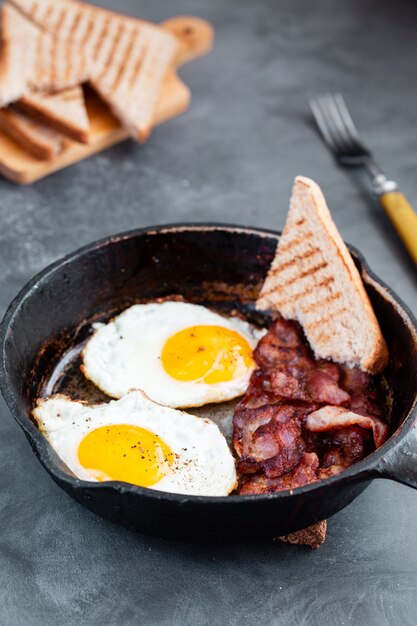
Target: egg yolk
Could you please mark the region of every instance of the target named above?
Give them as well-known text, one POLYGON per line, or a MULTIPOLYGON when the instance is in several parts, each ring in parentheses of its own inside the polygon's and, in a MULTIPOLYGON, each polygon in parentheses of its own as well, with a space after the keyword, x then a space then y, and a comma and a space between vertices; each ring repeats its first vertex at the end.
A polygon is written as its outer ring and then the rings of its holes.
POLYGON ((170 337, 165 344, 161 356, 165 371, 173 378, 180 381, 193 382, 201 382, 212 384, 229 381, 241 377, 248 369, 254 365, 251 348, 247 341, 237 332, 224 327, 211 325, 195 326, 183 330, 170 337))
POLYGON ((134 425, 124 424, 118 424, 100 427, 88 433, 79 444, 78 457, 81 464, 93 477, 100 481, 114 480, 127 482, 144 487, 152 486, 166 475, 174 459, 174 455, 170 448, 160 437, 145 429, 134 425))

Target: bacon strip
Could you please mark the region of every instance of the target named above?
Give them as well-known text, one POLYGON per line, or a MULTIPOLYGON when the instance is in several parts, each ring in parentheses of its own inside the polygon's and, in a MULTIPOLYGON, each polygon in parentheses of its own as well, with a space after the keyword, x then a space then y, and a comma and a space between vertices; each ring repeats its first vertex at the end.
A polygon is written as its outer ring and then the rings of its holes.
POLYGON ((305 424, 305 428, 313 432, 321 432, 345 427, 355 425, 365 429, 372 429, 376 448, 380 447, 386 440, 388 436, 388 425, 383 422, 378 418, 373 416, 364 416, 344 408, 333 406, 325 406, 313 412, 308 416, 305 424))
POLYGON ((296 420, 292 420, 285 423, 280 422, 273 418, 268 424, 258 427, 253 436, 247 450, 247 455, 242 457, 238 464, 238 470, 242 473, 252 473, 262 469, 268 478, 276 478, 293 469, 300 461, 304 451, 305 446, 301 438, 301 426, 296 420))
POLYGON ((312 368, 308 370, 304 370, 294 367, 286 371, 280 370, 275 370, 271 375, 271 388, 274 394, 282 396, 286 398, 302 400, 308 402, 331 403, 337 405, 342 405, 350 400, 349 394, 339 387, 338 383, 324 371, 319 368, 312 368))
POLYGON ((244 477, 242 483, 240 490, 240 495, 246 495, 270 493, 295 488, 318 480, 318 473, 319 461, 316 453, 304 453, 298 465, 290 472, 278 478, 269 478, 263 474, 259 474, 244 477))
POLYGON ((295 322, 280 319, 273 324, 267 334, 261 339, 254 353, 255 360, 261 370, 269 373, 263 381, 267 391, 277 396, 309 402, 315 402, 341 405, 347 403, 351 396, 338 385, 341 374, 341 370, 336 364, 320 360, 316 362, 307 345, 302 341, 299 330, 295 322))

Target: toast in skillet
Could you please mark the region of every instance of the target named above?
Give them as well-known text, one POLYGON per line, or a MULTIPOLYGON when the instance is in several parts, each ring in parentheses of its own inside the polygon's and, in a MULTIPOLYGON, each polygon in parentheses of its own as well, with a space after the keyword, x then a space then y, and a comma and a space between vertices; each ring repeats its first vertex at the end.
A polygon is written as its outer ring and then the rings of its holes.
POLYGON ((257 302, 257 309, 270 309, 278 311, 284 318, 298 320, 316 357, 331 360, 374 373, 380 372, 387 363, 388 351, 375 315, 356 266, 332 219, 322 192, 318 185, 310 179, 299 176, 295 181, 286 224, 278 245, 275 257, 263 286, 257 302))

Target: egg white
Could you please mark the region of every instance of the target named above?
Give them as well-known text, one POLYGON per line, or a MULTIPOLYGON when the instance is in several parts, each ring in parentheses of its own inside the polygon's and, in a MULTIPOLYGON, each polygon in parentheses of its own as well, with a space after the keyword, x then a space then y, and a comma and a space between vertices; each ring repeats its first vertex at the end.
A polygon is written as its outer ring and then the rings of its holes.
POLYGON ((193 326, 214 325, 235 331, 244 338, 253 350, 266 331, 257 329, 248 323, 238 318, 225 318, 200 305, 169 301, 170 302, 133 305, 106 325, 96 325, 95 332, 88 342, 82 354, 84 374, 110 397, 121 398, 131 389, 141 389, 152 399, 161 404, 176 408, 200 406, 209 403, 230 400, 243 394, 246 390, 254 366, 248 367, 241 377, 228 381, 210 384, 200 381, 189 382, 176 380, 165 371, 161 358, 162 351, 167 340, 173 335, 180 331, 193 326))
POLYGON ((80 463, 78 457, 78 448, 83 438, 90 432, 103 426, 118 424, 126 424, 139 426, 159 436, 170 448, 176 458, 167 473, 160 481, 148 488, 171 493, 212 496, 224 496, 231 492, 236 486, 235 462, 224 437, 215 423, 205 418, 198 417, 154 403, 140 391, 133 391, 121 399, 111 401, 107 404, 91 405, 60 395, 53 396, 46 400, 40 398, 33 413, 39 428, 68 468, 80 479, 97 482, 96 478, 89 473, 80 463))

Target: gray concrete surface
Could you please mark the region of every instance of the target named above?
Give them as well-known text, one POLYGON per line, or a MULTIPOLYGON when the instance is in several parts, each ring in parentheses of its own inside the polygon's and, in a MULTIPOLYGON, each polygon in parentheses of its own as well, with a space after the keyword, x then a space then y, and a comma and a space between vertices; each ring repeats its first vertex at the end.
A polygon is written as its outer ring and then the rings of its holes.
MULTIPOLYGON (((183 221, 216 221, 279 228, 283 225, 292 179, 298 172, 313 177, 323 186, 342 235, 364 253, 372 268, 416 311, 417 305, 416 272, 384 217, 351 175, 337 168, 308 120, 306 96, 319 91, 338 89, 344 93, 361 129, 386 170, 399 181, 409 198, 417 207, 417 97, 415 87, 417 4, 400 0, 315 0, 259 0, 153 0, 109 0, 101 4, 157 21, 178 14, 194 14, 211 20, 218 34, 213 54, 182 69, 180 73, 194 93, 189 113, 156 129, 146 146, 127 142, 25 189, 0 180, 0 304, 2 312, 21 286, 37 271, 75 248, 105 235, 144 225, 183 221)), ((417 493, 388 481, 375 482, 356 502, 330 520, 327 543, 317 552, 275 543, 211 546, 179 544, 136 535, 93 516, 60 490, 37 462, 24 437, 1 400, 0 433, 0 624, 5 625, 153 624, 268 625, 414 625, 417 621, 417 493)))

